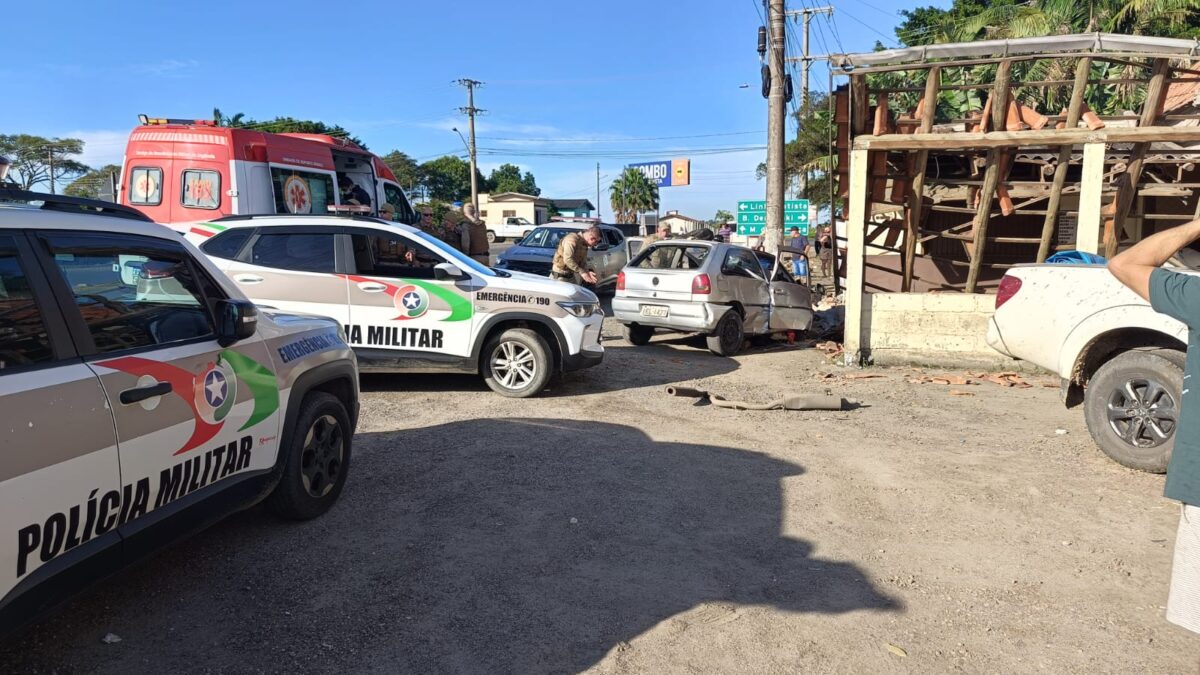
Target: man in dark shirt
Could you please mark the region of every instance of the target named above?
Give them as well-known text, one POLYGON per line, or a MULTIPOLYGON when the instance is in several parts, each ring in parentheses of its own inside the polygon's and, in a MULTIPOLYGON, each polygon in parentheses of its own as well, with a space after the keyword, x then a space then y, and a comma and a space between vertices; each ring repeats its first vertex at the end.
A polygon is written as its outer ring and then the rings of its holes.
POLYGON ((1190 387, 1200 381, 1200 327, 1200 275, 1168 270, 1160 267, 1179 251, 1200 238, 1200 219, 1156 234, 1114 257, 1107 267, 1120 281, 1149 302, 1154 309, 1187 325, 1189 330, 1188 347, 1181 398, 1179 422, 1175 431, 1174 445, 1166 479, 1165 496, 1180 501, 1182 506, 1173 562, 1171 583, 1166 615, 1168 620, 1194 632, 1200 632, 1200 394, 1190 394, 1190 387))
POLYGON ((372 205, 372 201, 367 191, 355 183, 347 176, 343 174, 339 178, 339 185, 341 192, 341 204, 359 205, 369 207, 372 205))

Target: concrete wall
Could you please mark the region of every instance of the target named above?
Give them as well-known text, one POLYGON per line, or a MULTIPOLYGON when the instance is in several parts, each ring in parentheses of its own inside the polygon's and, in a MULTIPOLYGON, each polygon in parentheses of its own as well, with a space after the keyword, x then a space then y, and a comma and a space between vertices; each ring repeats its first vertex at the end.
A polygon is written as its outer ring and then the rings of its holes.
POLYGON ((881 365, 912 364, 952 367, 970 366, 1011 370, 1019 363, 992 350, 985 341, 988 321, 994 310, 995 295, 984 294, 941 293, 869 293, 864 295, 863 345, 874 363, 881 365))

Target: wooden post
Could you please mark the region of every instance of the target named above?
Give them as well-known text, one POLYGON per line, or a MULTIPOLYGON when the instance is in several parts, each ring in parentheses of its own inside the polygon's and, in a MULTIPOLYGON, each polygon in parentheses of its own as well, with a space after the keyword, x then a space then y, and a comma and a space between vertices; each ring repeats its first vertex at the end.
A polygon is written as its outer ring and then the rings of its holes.
POLYGON ((1076 249, 1097 254, 1101 223, 1101 199, 1104 177, 1105 143, 1085 143, 1080 187, 1076 249))
MULTIPOLYGON (((917 150, 915 164, 916 171, 913 177, 912 189, 909 195, 908 224, 904 246, 904 262, 902 286, 903 293, 911 291, 914 272, 916 245, 920 235, 926 167, 928 159, 928 150, 917 150)), ((937 103, 941 70, 937 65, 929 69, 925 85, 924 106, 917 133, 929 133, 932 129, 937 103)))
MULTIPOLYGON (((986 239, 993 198, 1000 178, 1000 154, 1002 150, 992 149, 987 152, 987 165, 974 222, 973 243, 969 270, 965 290, 968 294, 976 292, 984 256, 986 252, 986 239)), ((1009 93, 1009 85, 1012 61, 1007 59, 999 62, 991 98, 992 128, 1003 129, 1007 110, 1006 104, 1009 93)))
MULTIPOLYGON (((1062 191, 1065 184, 1073 148, 1069 145, 1059 149, 1058 162, 1055 169, 1036 262, 1041 263, 1048 257, 1060 207, 1062 191)), ((1090 73, 1091 57, 1082 57, 1076 64, 1075 78, 1067 114, 1066 129, 1077 128, 1082 111, 1083 99, 1090 73)))
MULTIPOLYGON (((1131 150, 1126 173, 1121 177, 1116 196, 1112 227, 1105 240, 1105 256, 1111 258, 1117 254, 1121 234, 1138 189, 1145 158, 1149 143, 1138 143, 1131 150)), ((1139 120, 1139 127, 1153 126, 1157 118, 1168 88, 1167 83, 1170 73, 1170 64, 1168 59, 1160 58, 1155 60, 1151 77, 1147 85, 1146 96, 1139 120)))
POLYGON ((868 117, 869 103, 866 79, 865 75, 851 75, 850 87, 851 107, 851 128, 853 136, 857 136, 865 132, 868 117))
POLYGON ((851 151, 849 173, 850 187, 846 233, 847 238, 846 283, 847 288, 845 297, 846 319, 844 334, 844 358, 846 366, 858 366, 863 362, 862 325, 864 306, 866 299, 864 294, 865 280, 865 232, 867 217, 868 170, 869 166, 868 151, 863 148, 851 151))

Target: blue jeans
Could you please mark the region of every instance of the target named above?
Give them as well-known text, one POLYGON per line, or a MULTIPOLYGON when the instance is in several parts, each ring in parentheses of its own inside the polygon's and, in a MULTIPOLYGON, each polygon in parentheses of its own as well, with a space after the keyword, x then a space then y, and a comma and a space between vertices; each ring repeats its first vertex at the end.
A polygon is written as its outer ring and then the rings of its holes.
POLYGON ((792 262, 792 269, 794 277, 798 279, 798 280, 807 278, 808 272, 808 262, 806 258, 794 258, 792 262))

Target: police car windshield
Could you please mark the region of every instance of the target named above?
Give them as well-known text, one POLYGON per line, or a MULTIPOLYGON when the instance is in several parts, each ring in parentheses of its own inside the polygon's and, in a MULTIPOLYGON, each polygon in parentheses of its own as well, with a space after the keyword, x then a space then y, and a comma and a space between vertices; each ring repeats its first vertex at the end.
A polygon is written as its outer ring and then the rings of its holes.
POLYGON ((435 250, 461 269, 473 271, 481 275, 495 277, 499 275, 494 270, 470 258, 461 252, 451 247, 442 241, 418 231, 413 236, 419 237, 423 244, 435 250))
POLYGON ((580 232, 580 229, 539 227, 533 231, 519 243, 522 247, 539 248, 556 249, 562 238, 573 232, 580 232))

